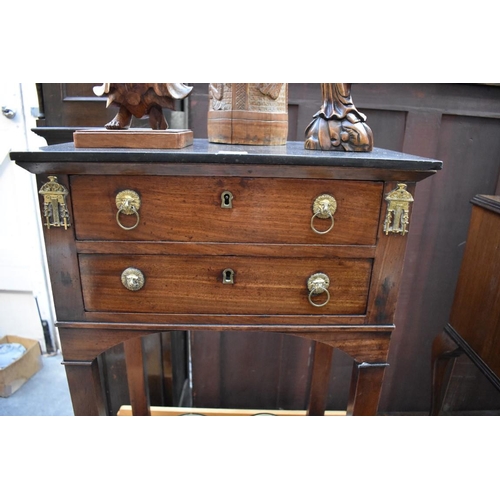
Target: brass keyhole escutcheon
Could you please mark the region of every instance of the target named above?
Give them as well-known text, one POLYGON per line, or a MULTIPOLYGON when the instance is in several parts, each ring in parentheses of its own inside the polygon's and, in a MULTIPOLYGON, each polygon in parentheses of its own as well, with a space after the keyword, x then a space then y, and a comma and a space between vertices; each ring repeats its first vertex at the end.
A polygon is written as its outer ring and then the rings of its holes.
POLYGON ((232 208, 232 201, 234 197, 232 193, 229 191, 224 191, 221 195, 221 208, 231 209, 232 208))
POLYGON ((123 271, 121 277, 121 281, 124 287, 131 291, 137 291, 141 289, 144 285, 145 281, 144 275, 138 268, 129 267, 123 271))
POLYGON ((118 210, 116 215, 116 219, 117 223, 122 229, 127 230, 131 230, 137 227, 139 223, 140 219, 138 211, 141 205, 140 197, 138 193, 132 190, 125 190, 118 193, 115 200, 118 210), (129 215, 135 215, 136 219, 135 224, 131 226, 124 226, 120 221, 120 214, 129 215))
POLYGON ((325 234, 331 231, 334 225, 334 220, 333 216, 337 209, 337 203, 336 199, 332 196, 328 194, 324 194, 319 196, 314 200, 312 209, 313 213, 311 220, 311 227, 314 232, 318 234, 325 234), (320 231, 315 227, 314 223, 316 218, 321 219, 326 219, 330 218, 331 222, 329 228, 324 231, 320 231))
POLYGON ((309 292, 308 299, 312 306, 319 307, 323 307, 329 302, 330 298, 330 294, 328 290, 330 283, 330 279, 326 274, 322 273, 315 273, 308 278, 307 285, 309 292), (314 301, 313 302, 313 298, 324 293, 326 294, 326 299, 322 302, 318 303, 314 301))
POLYGON ((222 283, 225 284, 234 284, 234 272, 233 270, 228 268, 222 271, 222 283))

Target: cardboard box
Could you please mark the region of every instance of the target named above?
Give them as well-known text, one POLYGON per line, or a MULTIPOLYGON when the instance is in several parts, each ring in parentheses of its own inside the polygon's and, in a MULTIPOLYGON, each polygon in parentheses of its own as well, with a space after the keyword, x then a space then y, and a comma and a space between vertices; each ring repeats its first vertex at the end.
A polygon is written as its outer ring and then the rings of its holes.
POLYGON ((27 381, 42 368, 41 348, 37 340, 19 337, 10 335, 0 338, 0 344, 9 343, 18 343, 22 345, 26 348, 26 352, 18 359, 3 369, 0 369, 0 397, 9 397, 15 392, 27 381))

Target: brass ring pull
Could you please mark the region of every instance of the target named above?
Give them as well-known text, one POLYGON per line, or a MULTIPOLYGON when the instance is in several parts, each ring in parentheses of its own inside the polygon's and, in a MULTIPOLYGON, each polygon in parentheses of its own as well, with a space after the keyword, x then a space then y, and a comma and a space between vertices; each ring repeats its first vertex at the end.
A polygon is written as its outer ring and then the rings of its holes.
POLYGON ((140 217, 135 207, 132 206, 131 210, 136 216, 136 221, 134 225, 129 227, 125 226, 121 223, 119 219, 120 213, 126 213, 124 207, 120 207, 116 215, 116 221, 117 223, 122 229, 127 230, 131 230, 137 227, 140 221, 140 217))
POLYGON ((315 307, 323 307, 327 305, 330 300, 330 294, 328 290, 330 283, 330 278, 325 274, 321 273, 317 273, 309 277, 307 285, 309 290, 308 301, 315 307), (326 300, 320 303, 314 302, 312 298, 323 293, 327 294, 326 295, 326 300))
POLYGON ((323 218, 325 217, 320 217, 320 215, 316 213, 312 216, 311 221, 311 227, 314 232, 321 235, 326 234, 331 231, 331 230, 334 226, 334 219, 332 214, 328 214, 328 217, 332 218, 331 219, 331 223, 330 227, 326 230, 325 231, 321 231, 317 230, 314 226, 314 220, 317 216, 319 218, 323 218))
POLYGON ((124 190, 117 194, 115 201, 117 206, 118 210, 116 214, 116 221, 119 226, 125 230, 131 230, 137 227, 140 221, 140 217, 138 211, 141 205, 141 201, 139 195, 135 191, 129 190, 124 190), (134 225, 130 226, 124 226, 120 221, 120 214, 131 215, 136 215, 136 221, 134 225))
POLYGON ((334 226, 334 218, 333 216, 336 211, 337 207, 337 203, 334 197, 327 194, 323 194, 316 198, 313 204, 313 215, 310 222, 311 228, 314 232, 321 235, 326 234, 331 231, 334 226), (322 219, 326 219, 330 218, 331 222, 330 227, 324 231, 320 231, 314 226, 314 222, 316 218, 322 219))

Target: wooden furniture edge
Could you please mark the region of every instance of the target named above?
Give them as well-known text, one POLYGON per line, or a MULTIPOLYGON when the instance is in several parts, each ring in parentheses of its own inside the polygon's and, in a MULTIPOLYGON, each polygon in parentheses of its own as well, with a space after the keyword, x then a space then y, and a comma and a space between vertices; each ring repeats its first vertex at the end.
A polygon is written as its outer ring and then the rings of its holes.
POLYGON ((471 202, 472 204, 486 209, 494 212, 500 214, 500 196, 477 195, 472 198, 471 202))
MULTIPOLYGON (((187 416, 191 415, 204 416, 257 416, 261 415, 272 416, 307 416, 307 410, 278 410, 256 409, 236 409, 214 408, 169 407, 150 406, 151 416, 187 416)), ((122 405, 118 411, 117 416, 132 416, 132 407, 129 405, 122 405)), ((329 410, 324 413, 325 416, 345 416, 347 411, 331 411, 329 410)))
POLYGON ((496 388, 498 390, 500 390, 500 379, 489 367, 475 351, 469 345, 451 325, 447 323, 444 330, 449 336, 463 351, 474 363, 479 369, 490 381, 496 388))

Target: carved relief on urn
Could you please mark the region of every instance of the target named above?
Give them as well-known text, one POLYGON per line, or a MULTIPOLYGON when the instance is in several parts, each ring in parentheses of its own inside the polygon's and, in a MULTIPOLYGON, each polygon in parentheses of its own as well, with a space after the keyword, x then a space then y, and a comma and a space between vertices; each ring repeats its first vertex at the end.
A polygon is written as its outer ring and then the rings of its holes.
POLYGON ((288 85, 284 83, 210 83, 209 88, 208 141, 216 143, 260 145, 285 145, 288 133, 288 85))

